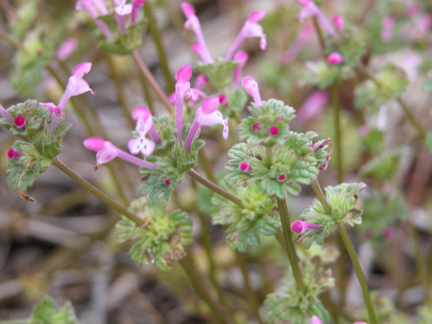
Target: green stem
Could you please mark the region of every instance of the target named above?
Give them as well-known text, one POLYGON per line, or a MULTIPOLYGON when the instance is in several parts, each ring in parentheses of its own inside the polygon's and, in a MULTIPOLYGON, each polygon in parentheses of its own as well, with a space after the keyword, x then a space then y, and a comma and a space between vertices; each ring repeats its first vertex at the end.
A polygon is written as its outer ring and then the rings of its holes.
POLYGON ((296 285, 297 291, 305 291, 305 286, 303 282, 299 266, 299 261, 296 253, 295 246, 292 239, 292 231, 291 231, 289 215, 286 200, 278 198, 277 199, 279 210, 282 226, 288 256, 291 266, 296 285))
MULTIPOLYGON (((370 324, 378 324, 377 320, 372 303, 366 280, 359 261, 356 253, 351 241, 345 228, 343 224, 339 224, 338 227, 339 232, 349 255, 361 287, 364 297, 364 299, 369 316, 370 324)), ((332 209, 327 200, 323 192, 317 179, 312 182, 312 186, 315 192, 318 199, 319 199, 328 215, 332 215, 332 209)))
POLYGON ((185 258, 179 261, 179 262, 187 276, 192 286, 196 292, 205 302, 211 310, 214 316, 215 322, 223 324, 228 323, 222 315, 222 311, 221 307, 216 305, 215 302, 209 294, 197 272, 195 270, 191 265, 189 260, 185 256, 185 258))
POLYGON ((340 110, 340 100, 337 85, 332 85, 332 98, 334 109, 334 122, 335 136, 334 141, 337 155, 336 156, 337 163, 338 179, 338 183, 342 183, 344 174, 343 168, 342 153, 342 138, 341 133, 340 110))
POLYGON ((153 10, 150 3, 147 1, 145 5, 145 16, 148 20, 149 29, 156 46, 159 55, 159 59, 166 81, 167 88, 169 93, 173 93, 175 91, 175 87, 173 79, 173 75, 169 67, 168 60, 165 47, 162 41, 162 34, 158 28, 154 17, 153 10))
POLYGON ((142 73, 140 73, 138 74, 142 87, 144 96, 147 103, 148 107, 152 114, 153 116, 155 113, 154 104, 153 99, 149 90, 148 84, 147 83, 142 73))
POLYGON ((208 179, 213 182, 216 183, 217 181, 214 175, 214 173, 211 165, 206 157, 204 152, 203 149, 201 149, 198 154, 198 159, 208 179))
POLYGON ((172 113, 174 112, 174 108, 173 107, 169 102, 167 97, 157 82, 141 57, 138 51, 137 50, 132 53, 132 56, 137 65, 142 73, 142 74, 146 81, 154 91, 161 101, 165 106, 168 110, 168 111, 172 113))
POLYGON ((214 192, 231 201, 240 206, 242 206, 242 202, 241 199, 230 193, 209 180, 204 178, 198 173, 195 170, 191 169, 192 170, 188 171, 189 176, 190 176, 200 183, 214 192))
POLYGON ((71 169, 57 158, 53 159, 53 164, 70 177, 83 187, 93 194, 103 202, 138 225, 145 225, 147 219, 142 219, 138 217, 122 206, 110 198, 101 191, 92 185, 87 181, 80 176, 71 169))
POLYGON ((345 228, 343 224, 338 224, 338 230, 341 236, 349 255, 355 271, 358 279, 360 283, 369 317, 371 324, 378 324, 378 323, 368 289, 366 280, 359 261, 356 253, 351 241, 345 228))
MULTIPOLYGON (((412 113, 402 98, 398 98, 397 100, 401 106, 404 112, 404 113, 410 122, 414 127, 419 135, 423 140, 426 138, 426 132, 423 128, 417 121, 412 113)), ((359 64, 358 66, 358 70, 365 76, 371 80, 376 84, 381 87, 382 83, 371 74, 363 64, 359 64)))
POLYGON ((238 265, 242 273, 244 280, 246 290, 247 294, 247 298, 250 304, 252 310, 256 319, 257 319, 260 324, 264 324, 260 316, 259 309, 260 304, 258 300, 258 297, 255 291, 253 290, 249 280, 249 276, 248 276, 246 260, 244 255, 236 250, 237 262, 238 265))
POLYGON ((322 52, 323 56, 325 56, 325 49, 326 47, 324 38, 319 24, 316 16, 315 15, 312 19, 314 24, 315 29, 317 33, 319 39, 320 45, 322 52))

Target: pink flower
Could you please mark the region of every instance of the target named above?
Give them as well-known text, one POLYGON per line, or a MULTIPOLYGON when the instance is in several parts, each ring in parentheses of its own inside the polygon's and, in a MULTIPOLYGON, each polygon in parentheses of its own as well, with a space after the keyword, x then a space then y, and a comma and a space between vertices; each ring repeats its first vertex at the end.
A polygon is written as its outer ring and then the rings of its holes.
POLYGON ((225 107, 228 105, 228 101, 226 95, 222 94, 220 95, 219 96, 219 103, 225 107))
POLYGON ((263 11, 258 11, 252 13, 249 18, 245 23, 233 45, 232 45, 225 58, 227 61, 232 59, 234 54, 242 42, 246 38, 251 38, 260 37, 260 46, 261 50, 265 50, 267 46, 267 38, 263 31, 263 27, 257 23, 264 18, 266 13, 263 11))
POLYGON ((19 129, 21 130, 24 129, 26 125, 26 121, 24 117, 22 116, 18 116, 14 118, 14 123, 18 130, 19 129))
POLYGON ((57 58, 61 61, 63 61, 69 58, 76 49, 78 46, 78 40, 74 37, 69 37, 61 44, 57 50, 56 54, 57 58))
POLYGON ((223 124, 223 138, 228 139, 229 134, 228 117, 224 119, 220 111, 217 110, 219 106, 219 97, 211 97, 204 100, 200 108, 197 109, 196 116, 188 135, 184 147, 185 151, 189 152, 193 141, 197 132, 201 126, 210 126, 218 124, 223 124))
POLYGON ((146 1, 147 0, 132 0, 132 6, 131 19, 131 23, 135 25, 137 13, 139 9, 141 9, 144 5, 146 1))
POLYGON ((322 324, 321 320, 316 316, 312 316, 311 321, 310 319, 310 324, 322 324))
POLYGON ((208 77, 203 74, 199 74, 195 81, 194 88, 199 90, 204 88, 208 83, 209 82, 208 77))
POLYGON ((391 40, 393 36, 394 22, 394 18, 390 16, 385 16, 387 17, 383 17, 381 24, 382 25, 381 34, 381 40, 386 43, 389 43, 391 40))
POLYGON ((367 136, 369 134, 369 130, 367 126, 365 125, 361 125, 359 131, 361 136, 367 136))
POLYGON ((155 143, 145 137, 149 133, 156 142, 162 142, 154 126, 152 116, 149 110, 145 107, 140 106, 135 109, 132 114, 132 118, 137 121, 136 131, 137 131, 140 137, 131 139, 128 143, 128 147, 130 152, 135 155, 141 152, 143 155, 148 156, 152 154, 155 148, 155 143))
POLYGON ((336 33, 333 27, 322 13, 321 11, 312 0, 298 0, 299 4, 303 6, 299 13, 297 17, 300 22, 303 23, 306 18, 310 18, 316 16, 321 23, 327 31, 327 32, 333 36, 336 36, 336 33))
POLYGON ((117 22, 120 29, 122 33, 126 32, 125 18, 124 16, 128 15, 132 12, 132 8, 133 8, 132 4, 128 4, 127 5, 126 0, 114 0, 115 4, 115 11, 117 15, 117 22))
POLYGON ((294 41, 282 56, 281 61, 282 64, 287 65, 291 64, 297 57, 301 50, 307 43, 311 38, 314 32, 314 27, 312 23, 306 23, 302 28, 294 41))
POLYGON ((7 112, 5 108, 0 104, 0 117, 6 119, 10 124, 14 124, 14 119, 11 114, 7 112))
POLYGON ((298 111, 296 118, 295 117, 294 122, 298 124, 304 124, 307 120, 319 117, 324 107, 327 103, 329 101, 329 97, 328 93, 322 90, 317 90, 308 97, 302 105, 298 111))
POLYGON ((279 130, 277 126, 271 126, 269 130, 269 131, 272 136, 276 136, 279 132, 279 130))
POLYGON ((184 98, 188 92, 190 88, 190 83, 189 81, 191 77, 192 73, 191 67, 190 65, 186 65, 178 70, 177 75, 177 81, 175 86, 176 92, 175 90, 176 100, 176 122, 177 138, 179 142, 183 137, 182 133, 183 119, 183 106, 184 98))
POLYGON ((239 169, 243 172, 247 173, 251 171, 252 169, 250 165, 246 162, 243 161, 239 163, 239 169))
POLYGON ((344 57, 338 53, 334 52, 335 53, 331 53, 327 58, 328 63, 332 65, 336 65, 341 63, 345 61, 344 57))
POLYGON ((198 18, 195 14, 195 10, 192 6, 187 3, 182 3, 181 7, 183 12, 187 19, 184 25, 185 29, 194 31, 196 35, 200 49, 200 56, 203 61, 210 64, 214 62, 211 56, 209 51, 202 33, 201 27, 198 18))
POLYGON ((394 236, 394 232, 393 229, 389 228, 387 228, 383 231, 382 235, 385 237, 383 238, 390 239, 394 236))
POLYGON ((8 159, 17 159, 22 156, 21 152, 12 148, 9 148, 6 153, 8 159))
POLYGON ((332 21, 336 28, 340 33, 343 33, 344 29, 344 20, 342 16, 337 15, 332 18, 332 21))
POLYGON ((75 8, 79 11, 85 11, 89 12, 95 22, 104 34, 106 38, 110 38, 112 35, 105 23, 97 19, 99 15, 103 16, 108 14, 108 11, 105 5, 103 0, 77 0, 75 8))
MULTIPOLYGON (((297 220, 291 224, 291 230, 296 233, 300 234, 305 232, 308 229, 317 230, 321 230, 322 228, 321 226, 311 223, 299 220, 297 220)), ((313 323, 312 320, 311 323, 313 323)))
POLYGON ((152 170, 156 169, 156 165, 152 163, 146 161, 135 157, 115 147, 112 143, 96 137, 91 137, 93 138, 86 139, 83 144, 88 149, 92 151, 97 152, 96 157, 97 163, 94 170, 97 170, 98 166, 102 164, 106 163, 112 160, 117 157, 136 165, 152 170))
POLYGON ((242 70, 246 63, 248 59, 248 55, 247 53, 243 51, 240 51, 235 54, 234 59, 235 61, 239 61, 240 63, 241 64, 237 65, 234 71, 234 81, 235 85, 239 86, 241 81, 241 74, 242 70))
POLYGON ((258 83, 251 77, 245 77, 242 83, 242 87, 245 89, 247 93, 253 97, 254 101, 257 106, 262 106, 262 102, 259 90, 258 83))

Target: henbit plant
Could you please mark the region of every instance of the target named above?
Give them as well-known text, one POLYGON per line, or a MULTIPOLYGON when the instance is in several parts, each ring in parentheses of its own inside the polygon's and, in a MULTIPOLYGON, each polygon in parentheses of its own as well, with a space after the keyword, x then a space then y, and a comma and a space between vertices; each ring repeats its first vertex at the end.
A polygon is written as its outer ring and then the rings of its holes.
MULTIPOLYGON (((297 110, 277 99, 262 100, 258 82, 250 76, 240 78, 249 56, 238 48, 246 37, 259 38, 261 51, 267 48, 267 36, 259 23, 267 15, 262 11, 253 12, 244 24, 237 38, 224 58, 213 58, 207 46, 195 8, 184 2, 181 7, 186 18, 185 29, 194 31, 198 41, 191 48, 201 58, 194 68, 201 73, 191 88, 192 68, 188 63, 178 70, 172 98, 168 98, 150 73, 137 51, 141 43, 146 22, 139 11, 146 1, 117 1, 110 11, 102 0, 78 0, 76 9, 89 12, 102 34, 99 50, 118 55, 131 55, 145 79, 172 115, 159 113, 156 118, 147 107, 139 106, 128 117, 137 124, 128 143, 129 155, 104 135, 98 135, 89 124, 90 136, 83 144, 87 149, 96 152, 96 169, 117 157, 138 167, 143 182, 138 191, 143 198, 130 202, 128 209, 117 203, 77 174, 58 159, 62 148, 62 140, 71 125, 65 122, 65 107, 70 98, 92 90, 83 77, 90 72, 92 64, 87 62, 78 65, 71 76, 58 105, 29 100, 6 109, 0 106, 0 123, 19 139, 7 152, 8 162, 7 179, 10 190, 17 190, 24 200, 36 201, 24 192, 53 164, 122 215, 116 227, 118 241, 132 246, 129 251, 132 260, 144 264, 155 264, 160 271, 168 271, 178 266, 182 267, 196 293, 207 307, 195 310, 215 323, 239 323, 233 314, 237 307, 226 301, 227 295, 212 273, 210 280, 216 294, 209 290, 199 274, 188 246, 194 241, 191 218, 181 209, 171 210, 168 203, 174 200, 187 175, 193 183, 198 182, 212 192, 211 222, 215 225, 224 225, 228 247, 236 251, 247 291, 247 300, 253 309, 250 313, 251 320, 262 323, 321 324, 331 320, 339 324, 339 312, 327 306, 326 295, 336 282, 323 256, 311 257, 307 250, 316 243, 320 245, 337 230, 351 260, 362 289, 367 313, 360 315, 370 324, 378 324, 379 313, 374 307, 361 266, 344 225, 361 225, 363 211, 359 205, 360 192, 367 186, 363 183, 343 183, 344 173, 339 92, 338 85, 362 75, 369 78, 356 86, 354 104, 372 114, 390 100, 398 101, 422 140, 427 139, 425 132, 406 106, 401 97, 408 84, 403 72, 391 65, 384 65, 372 76, 361 60, 366 52, 360 38, 341 16, 334 16, 331 23, 313 0, 297 0, 302 7, 298 16, 299 22, 311 18, 283 58, 285 64, 292 63, 315 31, 319 37, 324 57, 318 62, 307 62, 301 79, 304 85, 331 90, 334 110, 335 137, 313 141, 319 135, 312 131, 302 133, 292 130, 291 124, 297 110), (260 245, 264 237, 273 237, 278 240, 289 261, 279 288, 265 297, 262 313, 257 309, 261 303, 252 289, 240 255, 260 245), (228 151, 227 173, 218 184, 203 153, 202 127, 221 125, 223 139, 233 141, 238 134, 242 141, 233 145, 228 151), (290 215, 287 200, 305 190, 303 186, 311 186, 317 197, 295 222, 290 215), (317 177, 328 168, 332 149, 336 149, 338 184, 321 189, 317 177), (198 159, 207 173, 207 179, 195 170, 198 159), (247 107, 249 114, 242 119, 248 93, 254 99, 247 107), (322 35, 321 26, 328 35, 322 35)), ((383 194, 365 197, 365 229, 361 231, 363 236, 381 244, 382 238, 391 239, 393 222, 406 216, 405 205, 396 198, 383 194), (378 227, 372 228, 371 213, 386 215, 378 227)), ((358 174, 383 181, 394 178, 402 150, 395 150, 365 164, 358 174)), ((68 303, 56 312, 54 301, 47 297, 33 312, 29 323, 75 323, 76 319, 68 303)), ((320 111, 329 98, 324 91, 313 93, 309 109, 320 111)), ((429 301, 429 283, 418 248, 416 258, 424 285, 426 306, 429 301)), ((390 43, 393 21, 389 18, 383 21, 382 40, 390 43)), ((29 73, 34 73, 34 66, 50 68, 51 58, 41 58, 29 68, 29 73)), ((17 45, 23 55, 30 55, 26 46, 17 45)), ((422 318, 430 317, 424 307, 418 311, 422 318)), ((212 264, 212 247, 206 246, 208 257, 212 264)), ((341 310, 340 315, 351 322, 351 317, 341 310)), ((3 38, 13 43, 18 41, 2 34, 3 38)), ((17 69, 27 69, 17 61, 17 69)))

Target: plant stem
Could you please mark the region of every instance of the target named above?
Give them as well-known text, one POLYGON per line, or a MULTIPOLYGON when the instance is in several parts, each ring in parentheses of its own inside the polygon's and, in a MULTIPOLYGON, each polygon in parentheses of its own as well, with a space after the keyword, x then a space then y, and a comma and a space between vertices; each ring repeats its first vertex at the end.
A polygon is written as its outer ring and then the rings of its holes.
POLYGON ((204 178, 198 173, 193 169, 191 169, 188 173, 191 177, 214 192, 242 207, 242 203, 241 199, 230 193, 209 180, 204 178))
POLYGON ((237 258, 237 263, 241 271, 243 276, 248 300, 255 317, 258 321, 260 324, 264 324, 260 316, 259 309, 260 304, 256 292, 253 290, 249 280, 249 276, 248 276, 246 260, 244 255, 237 250, 236 251, 237 258))
POLYGON ((349 255, 355 271, 361 286, 364 297, 365 302, 371 324, 378 324, 378 323, 368 289, 366 280, 359 261, 354 248, 346 230, 343 224, 338 224, 338 230, 341 236, 349 255))
POLYGON ((213 182, 216 183, 217 181, 214 175, 214 173, 211 165, 206 157, 204 152, 203 149, 201 149, 198 154, 198 159, 208 179, 213 182))
MULTIPOLYGON (((397 100, 401 106, 404 112, 404 113, 410 122, 414 127, 419 135, 423 140, 426 138, 426 132, 423 128, 417 121, 405 102, 402 98, 397 98, 397 100)), ((359 64, 358 66, 358 70, 365 76, 371 80, 376 84, 379 86, 382 86, 382 83, 371 74, 363 64, 359 64)))
POLYGON ((228 323, 222 315, 222 310, 215 303, 215 302, 209 294, 207 289, 205 287, 195 269, 191 266, 190 261, 187 256, 179 261, 179 262, 186 274, 194 289, 198 295, 204 300, 211 310, 217 323, 223 324, 228 323))
POLYGON ((314 25, 315 29, 317 33, 319 39, 320 45, 322 52, 323 56, 325 56, 325 49, 326 47, 325 42, 320 26, 316 17, 315 16, 312 18, 314 25))
POLYGON ((87 181, 80 176, 71 169, 57 158, 53 159, 53 164, 70 177, 83 187, 93 194, 102 201, 109 206, 135 223, 142 226, 146 224, 146 219, 142 219, 137 216, 110 198, 101 191, 92 185, 87 181))
POLYGON ((155 116, 154 102, 150 92, 149 89, 148 85, 142 73, 138 73, 138 76, 142 86, 143 93, 149 109, 153 116, 154 114, 155 116))
POLYGON ((278 198, 277 199, 284 237, 288 256, 291 266, 296 285, 297 291, 305 291, 305 287, 302 278, 299 266, 299 261, 296 253, 295 246, 292 240, 292 232, 291 232, 289 215, 287 207, 286 200, 278 198))
POLYGON ((168 110, 169 112, 173 113, 174 109, 169 102, 167 97, 157 82, 154 78, 152 74, 147 67, 145 63, 136 49, 132 54, 132 56, 134 59, 146 81, 148 82, 150 86, 154 91, 161 101, 165 106, 168 110))
MULTIPOLYGON (((354 248, 346 230, 342 223, 338 225, 338 230, 349 255, 358 279, 360 283, 364 297, 365 302, 369 316, 370 324, 378 324, 368 289, 366 280, 364 275, 359 261, 354 248)), ((325 196, 321 189, 320 185, 317 179, 312 182, 312 186, 318 198, 322 204, 327 214, 330 215, 332 214, 332 209, 327 201, 325 196)))
POLYGON ((332 85, 332 98, 334 109, 334 123, 335 137, 334 141, 337 155, 336 156, 337 163, 338 179, 338 183, 343 183, 343 174, 344 176, 342 157, 342 138, 341 133, 340 110, 340 100, 337 85, 332 85))
POLYGON ((156 46, 159 55, 159 59, 166 81, 167 88, 169 93, 173 93, 175 91, 175 87, 173 79, 173 75, 170 70, 167 56, 165 47, 162 41, 162 34, 158 28, 154 17, 153 10, 150 3, 146 1, 145 8, 145 17, 148 19, 149 29, 156 46))

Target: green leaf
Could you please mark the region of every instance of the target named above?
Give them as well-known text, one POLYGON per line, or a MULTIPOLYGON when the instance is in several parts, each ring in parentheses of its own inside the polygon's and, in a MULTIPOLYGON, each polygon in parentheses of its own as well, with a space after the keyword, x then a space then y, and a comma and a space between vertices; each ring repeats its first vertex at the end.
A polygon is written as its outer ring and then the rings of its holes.
POLYGON ((241 62, 235 61, 226 61, 223 59, 216 59, 212 64, 208 64, 201 62, 196 66, 196 69, 206 75, 212 85, 217 88, 221 89, 228 85, 231 82, 235 68, 241 62))
POLYGON ((359 171, 360 177, 372 177, 380 179, 392 179, 396 174, 399 169, 400 160, 407 152, 407 148, 403 147, 400 147, 387 151, 375 157, 371 160, 366 163, 359 171))
POLYGON ((136 24, 135 24, 128 27, 126 33, 114 36, 108 40, 101 42, 99 46, 99 50, 113 54, 120 55, 128 55, 130 54, 141 45, 143 35, 145 31, 147 25, 146 21, 142 21, 136 24))
POLYGON ((54 300, 50 296, 46 296, 34 309, 31 314, 29 322, 31 324, 74 324, 78 323, 72 304, 70 302, 66 302, 61 308, 57 310, 57 306, 54 300))

